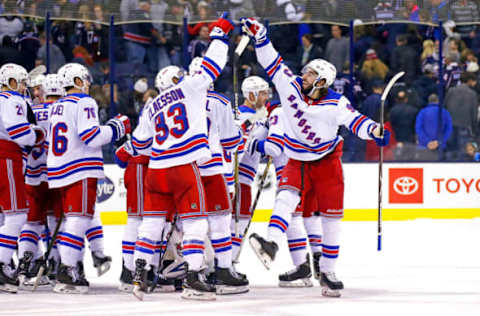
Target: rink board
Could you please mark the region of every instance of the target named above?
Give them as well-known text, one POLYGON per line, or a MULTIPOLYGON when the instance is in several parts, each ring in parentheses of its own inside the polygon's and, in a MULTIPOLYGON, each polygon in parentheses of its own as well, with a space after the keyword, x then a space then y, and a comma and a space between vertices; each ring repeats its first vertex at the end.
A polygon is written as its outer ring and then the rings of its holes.
MULTIPOLYGON (((385 163, 383 171, 383 220, 407 220, 421 218, 444 219, 466 219, 480 217, 480 165, 472 163, 452 163, 448 164, 434 163, 402 163, 385 163)), ((377 220, 378 194, 378 164, 344 164, 345 190, 344 200, 345 220, 350 221, 370 221, 377 220)), ((106 179, 99 181, 97 193, 97 207, 101 212, 103 224, 124 224, 126 220, 126 192, 123 181, 123 170, 115 165, 105 165, 106 179)), ((269 171, 266 183, 254 215, 254 222, 264 222, 269 220, 273 207, 276 193, 274 169, 272 165, 269 171)), ((257 175, 253 191, 255 197, 259 175, 257 175)), ((264 171, 265 165, 259 167, 259 174, 264 171)))

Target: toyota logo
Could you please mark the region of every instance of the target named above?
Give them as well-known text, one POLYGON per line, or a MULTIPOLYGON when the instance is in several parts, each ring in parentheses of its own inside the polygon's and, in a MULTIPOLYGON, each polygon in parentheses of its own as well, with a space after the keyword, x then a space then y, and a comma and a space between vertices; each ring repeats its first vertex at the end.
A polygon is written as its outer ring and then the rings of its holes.
POLYGON ((393 186, 394 191, 401 195, 410 195, 414 193, 418 190, 419 186, 419 185, 416 179, 415 179, 411 177, 405 176, 399 178, 394 181, 393 186))

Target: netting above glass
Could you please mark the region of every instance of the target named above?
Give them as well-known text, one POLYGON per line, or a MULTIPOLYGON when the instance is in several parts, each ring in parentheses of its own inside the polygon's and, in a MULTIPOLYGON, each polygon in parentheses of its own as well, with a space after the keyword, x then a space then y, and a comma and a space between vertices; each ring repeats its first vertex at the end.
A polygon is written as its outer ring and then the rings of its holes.
POLYGON ((149 1, 133 0, 5 0, 0 2, 0 15, 9 16, 17 15, 44 18, 48 11, 53 20, 73 20, 94 21, 104 23, 109 23, 110 17, 114 17, 115 24, 133 23, 150 21, 180 24, 186 15, 190 24, 202 21, 212 21, 224 11, 229 11, 234 21, 244 16, 253 16, 268 20, 271 24, 294 23, 327 23, 347 25, 351 20, 360 23, 380 23, 403 22, 429 24, 436 24, 440 21, 452 20, 457 24, 480 24, 479 13, 480 4, 478 0, 153 0, 149 1))

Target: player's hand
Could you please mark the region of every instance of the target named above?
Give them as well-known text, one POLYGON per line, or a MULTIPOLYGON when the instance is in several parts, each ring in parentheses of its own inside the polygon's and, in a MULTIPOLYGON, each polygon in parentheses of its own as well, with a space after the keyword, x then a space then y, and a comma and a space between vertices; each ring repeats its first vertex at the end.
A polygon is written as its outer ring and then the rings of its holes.
POLYGON ((129 119, 126 115, 119 114, 118 115, 108 121, 107 121, 106 125, 110 126, 112 128, 113 132, 112 141, 117 141, 127 134, 131 133, 131 124, 129 119))
POLYGON ((233 30, 235 26, 233 22, 229 19, 228 18, 228 12, 224 12, 220 18, 214 23, 214 27, 212 29, 210 33, 210 37, 213 41, 213 39, 218 39, 228 43, 228 34, 233 30))
POLYGON ((260 140, 254 137, 248 139, 245 147, 248 153, 252 156, 253 156, 257 153, 259 153, 263 155, 265 154, 265 140, 260 140))
POLYGON ((375 126, 370 135, 375 142, 376 142, 377 146, 382 147, 386 146, 389 144, 391 133, 386 129, 384 129, 383 135, 380 135, 380 129, 378 125, 376 126, 375 126))
POLYGON ((117 165, 121 168, 125 168, 127 166, 128 162, 128 161, 133 154, 133 148, 128 144, 129 142, 127 141, 115 151, 114 160, 117 165), (128 151, 132 150, 132 152, 131 153, 128 151))
POLYGON ((268 40, 267 35, 267 30, 263 24, 252 18, 240 18, 240 22, 242 25, 242 31, 246 34, 251 37, 255 40, 257 46, 260 45, 268 40))
POLYGON ((34 145, 37 146, 43 146, 46 136, 46 132, 45 129, 39 126, 35 125, 31 125, 32 128, 35 133, 36 137, 34 145))

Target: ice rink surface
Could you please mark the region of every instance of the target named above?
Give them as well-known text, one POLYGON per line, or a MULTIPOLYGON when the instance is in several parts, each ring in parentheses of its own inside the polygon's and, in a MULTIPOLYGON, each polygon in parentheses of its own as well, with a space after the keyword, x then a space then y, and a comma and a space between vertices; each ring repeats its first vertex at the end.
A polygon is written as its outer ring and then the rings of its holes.
MULTIPOLYGON (((234 296, 218 296, 215 302, 184 301, 178 293, 163 294, 159 293, 148 295, 142 303, 131 295, 119 292, 117 288, 121 265, 121 246, 122 226, 105 226, 106 252, 114 257, 114 264, 111 270, 101 278, 97 278, 91 264, 90 253, 86 257, 87 276, 91 284, 89 295, 66 295, 56 294, 47 289, 41 289, 34 293, 22 291, 16 295, 0 293, 0 315, 42 315, 46 316, 91 315, 176 315, 209 315, 322 315, 326 316, 349 315, 399 315, 408 316, 423 315, 430 316, 447 315, 451 316, 480 315, 480 219, 468 220, 424 220, 384 222, 384 249, 378 253, 376 249, 376 222, 344 222, 337 276, 346 284, 341 298, 330 298, 322 297, 316 280, 314 288, 298 289, 283 289, 277 287, 277 275, 292 267, 285 240, 271 271, 267 271, 256 258, 248 244, 244 248, 238 270, 247 274, 251 284, 250 293, 234 296)), ((267 223, 253 223, 251 229, 265 236, 267 223)))

